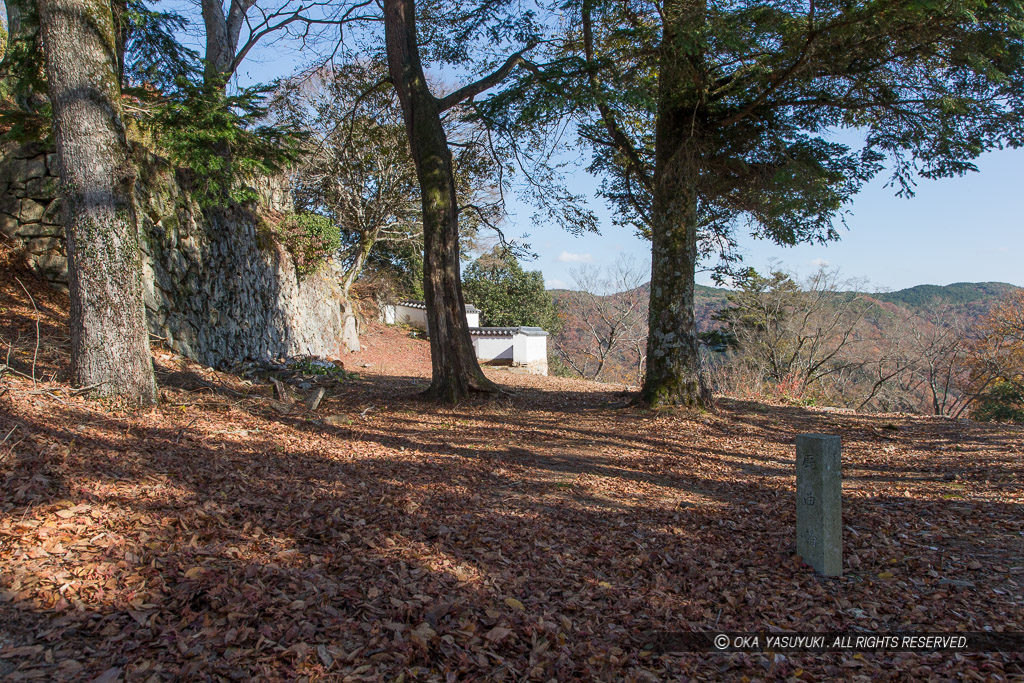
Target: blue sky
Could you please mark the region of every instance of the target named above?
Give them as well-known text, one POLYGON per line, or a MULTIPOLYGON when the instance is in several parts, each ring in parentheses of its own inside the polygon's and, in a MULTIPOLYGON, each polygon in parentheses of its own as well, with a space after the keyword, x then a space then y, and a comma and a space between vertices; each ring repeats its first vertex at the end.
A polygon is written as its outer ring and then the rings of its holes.
MULTIPOLYGON (((1024 150, 1004 150, 985 154, 978 162, 979 172, 956 178, 920 181, 913 199, 896 198, 893 188, 884 188, 887 177, 883 174, 869 185, 848 205, 847 228, 840 228, 841 241, 824 246, 806 245, 784 249, 749 237, 740 240, 746 263, 762 271, 776 261, 789 270, 806 274, 823 264, 839 268, 844 276, 868 280, 873 289, 894 290, 921 284, 946 284, 965 281, 999 281, 1024 286, 1024 150)), ((629 228, 614 226, 600 199, 595 197, 593 207, 601 209, 603 234, 578 237, 556 230, 533 231, 529 240, 540 257, 526 268, 543 271, 548 287, 564 287, 572 283, 570 269, 582 263, 609 265, 623 252, 633 254, 637 261, 649 262, 649 244, 633 235, 629 228)), ((530 208, 517 206, 510 235, 529 231, 530 208)), ((581 170, 574 179, 574 190, 592 195, 598 182, 581 170)), ((701 284, 713 284, 707 273, 697 275, 701 284)))

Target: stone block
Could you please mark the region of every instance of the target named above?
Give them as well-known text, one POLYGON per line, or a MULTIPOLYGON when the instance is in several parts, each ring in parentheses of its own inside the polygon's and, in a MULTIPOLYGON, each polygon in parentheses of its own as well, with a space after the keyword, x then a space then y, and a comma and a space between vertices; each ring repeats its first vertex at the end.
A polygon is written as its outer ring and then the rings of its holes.
POLYGON ((48 254, 28 257, 29 265, 45 279, 64 284, 68 283, 68 276, 67 259, 64 255, 48 254))
POLYGON ((63 224, 62 203, 60 199, 55 199, 50 201, 42 218, 42 222, 45 223, 62 226, 63 224))
POLYGON ((25 247, 27 252, 31 254, 44 254, 65 255, 65 250, 64 240, 53 237, 36 237, 25 240, 25 247))
POLYGON ((15 159, 22 160, 29 160, 41 156, 45 156, 48 150, 44 145, 38 142, 29 142, 19 146, 11 151, 10 156, 15 159))
POLYGON ((65 235, 63 226, 49 224, 45 223, 38 223, 20 224, 15 232, 16 236, 24 238, 47 237, 59 238, 63 239, 65 235))
POLYGON ((44 176, 28 180, 25 184, 25 190, 26 196, 39 200, 44 200, 48 201, 57 197, 59 192, 59 184, 58 179, 51 176, 44 176))
POLYGON ((6 213, 0 213, 0 233, 9 237, 13 237, 16 236, 20 225, 15 217, 6 213))
POLYGON ((0 212, 16 216, 19 212, 20 200, 8 193, 9 194, 0 195, 0 212))
POLYGON ((42 155, 24 160, 24 169, 22 175, 23 180, 28 180, 36 178, 41 178, 48 175, 45 156, 42 155))
POLYGON ((841 456, 841 441, 839 436, 816 434, 797 435, 796 443, 797 457, 796 487, 797 491, 796 528, 797 538, 797 553, 820 574, 830 577, 842 576, 841 456))
POLYGON ((145 307, 151 311, 156 311, 160 309, 160 299, 156 282, 156 276, 153 268, 148 259, 142 259, 142 277, 144 300, 145 307))
POLYGON ((32 199, 26 199, 20 200, 19 212, 18 216, 19 220, 22 224, 31 223, 37 223, 41 221, 46 209, 44 205, 32 199))

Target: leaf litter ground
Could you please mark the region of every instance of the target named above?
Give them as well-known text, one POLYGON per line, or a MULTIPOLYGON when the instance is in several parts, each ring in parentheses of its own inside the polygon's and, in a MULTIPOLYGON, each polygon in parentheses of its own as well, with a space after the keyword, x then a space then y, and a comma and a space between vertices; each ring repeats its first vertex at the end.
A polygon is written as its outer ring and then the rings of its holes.
POLYGON ((1023 429, 895 415, 867 416, 723 400, 717 413, 648 414, 628 408, 623 387, 488 371, 513 394, 444 408, 415 399, 430 373, 427 343, 399 330, 370 327, 362 353, 346 356, 342 378, 292 377, 286 404, 261 372, 218 373, 155 347, 162 404, 136 415, 76 395, 60 377, 67 360, 66 299, 28 280, 39 314, 16 283, 0 285, 0 335, 10 368, 0 385, 0 680, 731 680, 1021 680, 1024 664, 1021 654, 785 654, 660 653, 649 648, 651 633, 686 631, 1024 631, 1023 429), (845 575, 837 580, 820 579, 794 555, 794 436, 806 432, 837 433, 843 437, 845 575), (317 411, 306 410, 301 396, 310 386, 327 389, 317 411), (37 316, 41 332, 34 382, 30 379, 37 316))

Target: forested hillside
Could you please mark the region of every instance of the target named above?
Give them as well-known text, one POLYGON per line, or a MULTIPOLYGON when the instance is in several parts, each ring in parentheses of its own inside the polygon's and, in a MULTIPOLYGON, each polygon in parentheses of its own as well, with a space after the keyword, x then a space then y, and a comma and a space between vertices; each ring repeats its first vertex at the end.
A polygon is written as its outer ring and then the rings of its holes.
MULTIPOLYGON (((786 339, 780 330, 775 339, 756 343, 774 345, 770 352, 762 348, 762 362, 775 363, 767 356, 790 355, 789 366, 799 364, 795 343, 808 348, 835 345, 835 353, 804 379, 783 376, 794 368, 774 369, 774 383, 751 377, 750 358, 742 357, 742 345, 723 328, 729 325, 730 309, 741 298, 741 291, 702 286, 695 286, 694 315, 718 391, 748 390, 765 393, 750 396, 824 401, 838 406, 948 413, 964 408, 960 400, 954 400, 954 375, 967 384, 966 350, 978 325, 993 307, 1024 289, 1005 283, 955 283, 947 286, 923 285, 892 292, 868 293, 844 290, 841 283, 809 279, 810 296, 801 299, 795 290, 785 294, 785 287, 765 285, 758 301, 747 300, 747 305, 773 317, 753 326, 761 329, 785 327, 783 311, 818 309, 813 314, 824 317, 824 333, 813 335, 810 329, 790 330, 794 338, 786 339), (826 378, 843 386, 815 392, 801 384, 826 378), (922 363, 930 369, 915 381, 908 379, 922 363), (946 377, 941 383, 935 373, 945 363, 946 377), (949 366, 951 358, 939 359, 944 353, 960 364, 955 370, 949 366), (859 392, 849 388, 859 384, 864 390, 859 392)), ((553 339, 553 365, 566 374, 637 385, 643 381, 646 324, 649 284, 607 295, 591 294, 592 306, 579 307, 579 294, 566 290, 549 290, 560 306, 562 326, 553 339)), ((755 343, 748 333, 746 349, 755 343)), ((814 366, 820 359, 811 358, 805 361, 814 366)))
MULTIPOLYGON (((948 306, 962 309, 978 316, 994 303, 1009 294, 1022 288, 1006 283, 986 282, 982 283, 955 283, 948 285, 920 285, 890 292, 863 292, 859 294, 915 312, 930 307, 943 307, 948 306)), ((714 314, 728 304, 728 297, 732 290, 697 284, 695 288, 695 318, 700 332, 705 332, 715 327, 714 314)), ((562 289, 548 289, 556 301, 564 301, 568 290, 562 289)), ((643 297, 648 297, 649 283, 639 287, 643 297)))
POLYGON ((975 306, 979 312, 990 306, 995 301, 1020 288, 1010 284, 995 282, 971 283, 961 282, 943 286, 931 285, 921 285, 888 293, 874 294, 873 296, 881 301, 894 303, 914 310, 936 306, 975 306))

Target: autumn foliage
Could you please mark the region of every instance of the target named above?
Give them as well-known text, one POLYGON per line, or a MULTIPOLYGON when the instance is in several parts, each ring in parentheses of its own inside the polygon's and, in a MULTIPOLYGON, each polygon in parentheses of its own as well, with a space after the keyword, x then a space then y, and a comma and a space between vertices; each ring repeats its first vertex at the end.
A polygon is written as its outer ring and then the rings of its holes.
POLYGON ((972 382, 978 389, 977 399, 972 409, 972 416, 977 419, 1007 421, 1024 421, 1024 291, 1017 291, 1007 297, 990 311, 979 323, 976 338, 971 347, 968 361, 972 382))

